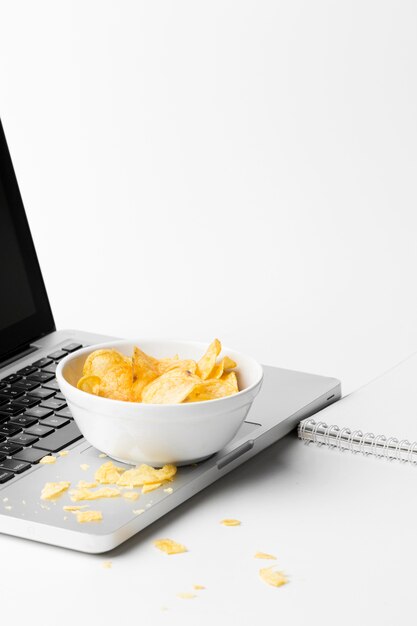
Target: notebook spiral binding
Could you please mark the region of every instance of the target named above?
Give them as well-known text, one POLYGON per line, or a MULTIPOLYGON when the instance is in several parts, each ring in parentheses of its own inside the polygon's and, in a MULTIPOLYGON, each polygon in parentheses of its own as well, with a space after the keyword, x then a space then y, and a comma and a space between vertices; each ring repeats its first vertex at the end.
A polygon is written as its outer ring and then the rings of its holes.
POLYGON ((364 433, 359 430, 351 431, 348 427, 340 428, 336 425, 328 425, 324 422, 316 422, 313 418, 308 418, 299 423, 298 430, 298 436, 307 443, 315 443, 318 445, 324 445, 341 450, 349 450, 353 453, 360 453, 366 455, 373 455, 379 458, 383 458, 390 460, 394 459, 403 462, 409 462, 417 465, 417 441, 411 443, 408 439, 399 440, 394 437, 387 437, 369 432, 364 433))

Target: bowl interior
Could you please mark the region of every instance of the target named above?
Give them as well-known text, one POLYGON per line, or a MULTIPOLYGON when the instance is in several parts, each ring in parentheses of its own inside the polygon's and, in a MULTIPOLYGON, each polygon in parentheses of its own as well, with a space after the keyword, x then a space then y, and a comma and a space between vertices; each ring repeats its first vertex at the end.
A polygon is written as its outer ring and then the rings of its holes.
MULTIPOLYGON (((128 356, 132 355, 134 346, 138 346, 146 353, 157 358, 172 357, 178 354, 180 359, 193 359, 198 361, 207 349, 209 344, 197 342, 192 342, 161 340, 143 340, 139 339, 135 341, 115 341, 84 348, 66 358, 62 370, 62 376, 68 383, 76 387, 78 381, 81 376, 85 360, 89 354, 98 349, 112 348, 128 356)), ((240 391, 248 388, 257 383, 262 376, 262 368, 254 359, 224 346, 219 358, 228 354, 237 364, 236 373, 240 391)))

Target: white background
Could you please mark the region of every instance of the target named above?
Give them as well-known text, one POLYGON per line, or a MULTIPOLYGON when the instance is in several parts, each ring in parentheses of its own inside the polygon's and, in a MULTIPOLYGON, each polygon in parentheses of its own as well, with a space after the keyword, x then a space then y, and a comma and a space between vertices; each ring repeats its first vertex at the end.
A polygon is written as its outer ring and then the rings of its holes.
POLYGON ((307 1, 265 2, 243 0, 175 1, 20 2, 1 2, 0 35, 0 110, 58 328, 78 328, 120 336, 157 336, 208 340, 215 336, 267 363, 340 377, 348 392, 417 349, 416 240, 417 89, 416 84, 416 3, 400 1, 311 2, 307 1))
MULTIPOLYGON (((120 336, 155 336, 209 340, 214 336, 266 363, 340 377, 347 393, 417 349, 416 231, 417 99, 416 68, 417 5, 410 1, 270 1, 226 0, 27 2, 0 2, 0 110, 58 328, 71 327, 120 336)), ((356 507, 351 506, 370 460, 335 461, 335 454, 302 447, 304 471, 293 458, 272 451, 250 464, 229 480, 161 524, 116 556, 112 571, 103 571, 99 560, 2 537, 2 552, 13 562, 13 553, 33 579, 41 571, 45 588, 54 592, 53 614, 64 624, 79 618, 78 601, 90 602, 87 615, 94 621, 97 598, 109 604, 100 610, 102 620, 135 613, 147 625, 157 619, 152 611, 191 582, 208 582, 207 596, 196 604, 170 607, 164 623, 194 623, 216 618, 222 606, 229 621, 239 613, 240 623, 260 617, 285 617, 285 623, 305 624, 310 612, 325 619, 326 587, 360 595, 359 608, 344 609, 340 623, 350 623, 364 610, 367 624, 387 587, 395 594, 393 606, 382 600, 380 623, 394 623, 397 608, 412 600, 413 591, 400 583, 408 542, 394 513, 390 519, 392 534, 378 524, 386 517, 385 489, 394 472, 372 470, 356 507), (258 564, 252 564, 254 601, 241 584, 248 571, 241 544, 228 543, 216 523, 226 514, 244 518, 240 536, 251 556, 255 550, 278 551, 293 578, 283 597, 255 581, 258 564), (190 544, 191 571, 176 561, 156 561, 149 542, 159 531, 190 544), (350 482, 351 503, 336 488, 355 466, 361 474, 350 482), (303 518, 303 488, 310 492, 318 484, 325 485, 303 518), (307 528, 323 542, 300 541, 307 528), (333 512, 325 479, 337 495, 333 512), (236 559, 219 557, 226 544, 236 559), (205 546, 217 541, 221 547, 216 555, 205 546), (386 543, 393 545, 387 558, 379 560, 386 543), (289 483, 282 472, 294 465, 289 483), (367 586, 373 579, 375 587, 368 598, 367 586), (335 549, 323 551, 327 539, 335 549)), ((24 610, 29 618, 43 585, 39 585, 24 610)), ((14 606, 20 603, 17 584, 7 588, 14 606)), ((397 496, 396 505, 405 507, 405 500, 397 496)))

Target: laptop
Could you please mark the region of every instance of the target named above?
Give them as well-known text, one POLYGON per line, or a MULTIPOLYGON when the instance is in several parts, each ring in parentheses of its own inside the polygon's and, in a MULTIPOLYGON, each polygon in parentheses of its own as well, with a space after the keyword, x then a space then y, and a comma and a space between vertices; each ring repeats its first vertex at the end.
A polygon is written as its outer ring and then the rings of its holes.
POLYGON ((171 489, 167 491, 161 489, 142 495, 136 502, 128 502, 123 498, 103 499, 93 504, 102 511, 103 519, 100 523, 78 523, 76 516, 63 510, 63 500, 52 503, 40 500, 40 493, 46 482, 69 481, 75 486, 79 481, 91 478, 103 462, 103 455, 89 444, 81 435, 55 379, 55 370, 60 360, 81 347, 102 343, 113 338, 75 330, 56 330, 52 313, 3 130, 0 121, 0 275, 2 296, 0 310, 0 532, 24 538, 91 553, 101 553, 112 549, 267 447, 295 428, 300 421, 339 399, 341 394, 340 382, 336 379, 265 366, 263 386, 248 415, 235 437, 224 449, 201 463, 179 468, 171 489), (40 459, 49 454, 57 455, 57 461, 52 465, 39 464, 40 459), (65 456, 58 456, 62 450, 69 451, 65 456))

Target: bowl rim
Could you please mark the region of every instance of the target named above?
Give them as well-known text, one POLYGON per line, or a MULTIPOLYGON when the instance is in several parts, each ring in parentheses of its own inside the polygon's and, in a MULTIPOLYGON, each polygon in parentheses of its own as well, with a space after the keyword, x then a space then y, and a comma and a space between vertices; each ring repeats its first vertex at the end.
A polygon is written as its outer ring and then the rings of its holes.
POLYGON ((165 343, 169 344, 180 343, 189 345, 202 346, 207 348, 211 342, 205 342, 189 340, 185 340, 146 338, 141 338, 140 341, 128 339, 117 340, 95 344, 81 348, 69 354, 59 362, 56 371, 56 377, 60 386, 62 381, 63 385, 71 389, 71 393, 75 394, 73 401, 76 402, 76 397, 81 400, 87 396, 95 398, 96 402, 105 403, 105 406, 110 407, 111 403, 115 407, 147 407, 147 410, 166 410, 180 407, 187 411, 195 410, 196 406, 205 406, 209 405, 214 406, 214 403, 229 401, 241 397, 256 388, 263 380, 264 374, 262 365, 252 357, 227 346, 222 346, 222 351, 229 351, 234 353, 237 357, 241 356, 252 361, 253 365, 258 369, 258 376, 255 382, 251 385, 230 396, 190 403, 176 403, 164 404, 135 402, 102 397, 93 395, 79 389, 75 386, 67 381, 63 375, 63 368, 74 358, 80 356, 85 353, 108 348, 115 348, 119 345, 128 343, 139 346, 143 343, 165 343))

